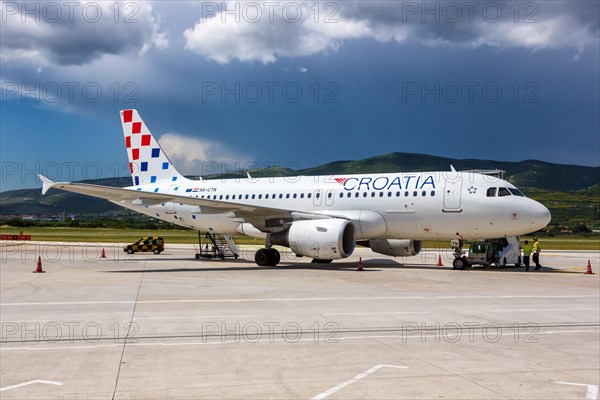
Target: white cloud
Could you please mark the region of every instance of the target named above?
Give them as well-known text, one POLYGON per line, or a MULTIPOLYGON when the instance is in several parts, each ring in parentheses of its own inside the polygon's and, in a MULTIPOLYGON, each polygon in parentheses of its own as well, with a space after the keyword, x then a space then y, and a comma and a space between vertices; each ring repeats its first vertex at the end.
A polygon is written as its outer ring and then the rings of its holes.
POLYGON ((499 48, 524 48, 536 51, 542 49, 572 48, 580 55, 586 44, 598 42, 599 25, 598 16, 599 2, 520 2, 483 0, 479 2, 442 2, 360 1, 320 3, 320 14, 315 18, 315 2, 277 2, 273 13, 263 5, 261 18, 257 19, 238 2, 228 2, 223 10, 183 31, 186 42, 185 48, 211 60, 224 64, 233 60, 272 63, 281 57, 300 57, 335 51, 347 40, 370 38, 380 42, 417 43, 429 46, 453 46, 472 47, 489 46, 499 48), (302 16, 299 21, 293 22, 296 13, 284 13, 285 5, 291 3, 301 6, 302 16), (334 4, 336 8, 327 8, 326 4, 334 4), (324 22, 327 17, 333 22, 324 22))
POLYGON ((35 2, 0 2, 0 10, 2 21, 2 36, 0 34, 1 62, 6 63, 12 62, 25 64, 36 67, 54 65, 80 65, 88 63, 105 55, 128 54, 143 54, 153 47, 160 50, 168 47, 168 38, 157 23, 159 16, 153 12, 152 5, 148 2, 130 2, 122 3, 89 1, 67 2, 57 2, 44 0, 35 2))
MULTIPOLYGON (((244 17, 243 12, 239 19, 226 13, 222 12, 216 16, 205 21, 199 21, 194 27, 185 30, 183 34, 186 40, 185 48, 198 54, 222 64, 229 63, 233 58, 242 61, 259 61, 265 64, 274 62, 281 56, 287 57, 308 56, 319 53, 338 50, 344 39, 359 38, 368 35, 369 30, 364 22, 344 18, 335 23, 328 24, 316 23, 308 17, 312 3, 304 3, 292 2, 302 6, 302 19, 294 23, 282 17, 275 17, 271 21, 265 11, 262 18, 255 22, 244 17)), ((230 11, 233 7, 239 7, 239 3, 230 2, 226 4, 230 11)), ((283 8, 286 3, 278 3, 283 8)))
POLYGON ((308 68, 304 67, 300 67, 299 70, 299 72, 303 73, 307 73, 308 72, 308 68))
POLYGON ((170 132, 162 135, 158 141, 165 151, 171 161, 180 172, 187 174, 202 174, 208 169, 214 172, 213 168, 206 168, 206 163, 226 164, 229 170, 242 168, 252 162, 252 158, 247 155, 240 154, 226 145, 210 140, 186 136, 176 133, 170 132))

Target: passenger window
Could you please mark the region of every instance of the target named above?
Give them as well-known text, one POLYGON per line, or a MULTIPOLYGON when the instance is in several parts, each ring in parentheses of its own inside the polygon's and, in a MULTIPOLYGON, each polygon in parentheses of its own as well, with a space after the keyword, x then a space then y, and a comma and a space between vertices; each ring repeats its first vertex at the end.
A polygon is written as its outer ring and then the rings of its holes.
POLYGON ((266 194, 265 197, 265 199, 269 199, 269 194, 266 194))
POLYGON ((407 191, 405 191, 404 196, 407 197, 409 196, 409 192, 407 191))
POLYGON ((219 198, 219 200, 222 200, 223 199, 223 195, 220 195, 219 198))
POLYGON ((414 191, 413 193, 413 197, 416 197, 418 193, 416 192, 418 191, 414 191))
POLYGON ((249 199, 249 195, 247 193, 245 196, 245 199, 249 199))
POLYGON ((487 191, 486 196, 489 197, 494 197, 496 196, 496 192, 497 188, 495 187, 490 187, 492 188, 488 188, 487 191))
POLYGON ((400 197, 401 193, 402 192, 398 191, 396 193, 396 197, 400 197))
POLYGON ((422 191, 422 196, 425 197, 426 195, 426 191, 422 191))
POLYGON ((232 195, 232 200, 235 200, 236 199, 236 195, 232 195))
POLYGON ((295 192, 293 195, 294 200, 295 199, 297 198, 297 194, 295 192))
POLYGON ((431 191, 431 195, 432 197, 435 196, 435 191, 431 191))
POLYGON ((327 196, 329 199, 332 198, 332 193, 331 192, 327 194, 329 195, 327 196))
POLYGON ((509 190, 507 188, 501 187, 498 191, 498 195, 499 197, 510 196, 511 194, 509 190))
POLYGON ((316 195, 315 195, 318 200, 320 197, 320 193, 316 193, 316 195))
POLYGON ((392 192, 388 192, 388 197, 392 197, 392 192))
POLYGON ((279 199, 282 199, 283 198, 283 194, 279 194, 279 199))
POLYGON ((309 200, 312 196, 312 194, 310 193, 309 194, 308 192, 307 197, 309 200))
POLYGON ((344 197, 343 192, 342 194, 341 192, 339 197, 342 198, 344 197))
POLYGON ((226 200, 230 199, 229 198, 229 195, 226 195, 226 200))
POLYGON ((255 199, 256 195, 255 197, 255 194, 252 194, 252 197, 250 198, 255 199))
POLYGON ((364 192, 363 194, 363 198, 364 196, 366 199, 367 195, 367 192, 364 192))
POLYGON ((262 194, 259 194, 258 197, 258 199, 262 199, 262 194))
POLYGON ((359 193, 357 191, 355 194, 356 199, 357 198, 359 197, 359 193))
POLYGON ((286 194, 286 199, 289 199, 290 198, 290 194, 288 194, 290 193, 286 194))
POLYGON ((371 192, 371 197, 375 197, 376 193, 375 195, 375 192, 371 192))

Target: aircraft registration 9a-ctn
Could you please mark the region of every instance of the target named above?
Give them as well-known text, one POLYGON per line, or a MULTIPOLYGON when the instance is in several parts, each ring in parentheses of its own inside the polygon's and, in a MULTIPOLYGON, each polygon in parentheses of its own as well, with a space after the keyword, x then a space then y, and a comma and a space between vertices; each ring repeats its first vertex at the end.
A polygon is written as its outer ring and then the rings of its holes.
POLYGON ((448 171, 327 176, 303 176, 293 178, 270 178, 239 180, 189 180, 177 171, 136 110, 124 110, 120 112, 133 185, 121 188, 79 183, 54 182, 42 176, 43 194, 53 187, 59 189, 105 199, 124 207, 152 217, 197 230, 227 235, 247 235, 265 239, 265 247, 255 253, 255 262, 262 266, 276 266, 280 260, 280 254, 272 245, 288 247, 298 256, 306 256, 320 263, 350 257, 358 241, 378 253, 396 256, 418 255, 424 239, 500 238, 530 233, 546 226, 551 218, 549 210, 541 204, 525 196, 513 185, 497 177, 469 171, 458 172, 452 168, 448 171))

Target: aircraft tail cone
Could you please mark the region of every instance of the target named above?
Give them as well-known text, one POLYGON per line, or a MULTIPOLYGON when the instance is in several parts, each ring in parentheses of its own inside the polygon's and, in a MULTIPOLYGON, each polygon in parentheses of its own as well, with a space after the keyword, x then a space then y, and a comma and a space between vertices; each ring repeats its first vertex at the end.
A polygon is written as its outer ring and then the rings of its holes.
POLYGON ((33 273, 45 273, 45 272, 42 268, 41 256, 39 256, 38 259, 36 269, 33 273))
POLYGON ((441 255, 438 256, 438 261, 437 266, 439 267, 443 266, 442 262, 441 255))
POLYGON ((363 264, 362 259, 363 258, 359 257, 358 268, 357 270, 359 271, 363 271, 363 264))
POLYGON ((588 260, 587 269, 585 273, 583 274, 595 274, 592 271, 590 260, 588 260))
POLYGON ((100 258, 107 258, 105 254, 105 250, 103 247, 102 250, 100 258))

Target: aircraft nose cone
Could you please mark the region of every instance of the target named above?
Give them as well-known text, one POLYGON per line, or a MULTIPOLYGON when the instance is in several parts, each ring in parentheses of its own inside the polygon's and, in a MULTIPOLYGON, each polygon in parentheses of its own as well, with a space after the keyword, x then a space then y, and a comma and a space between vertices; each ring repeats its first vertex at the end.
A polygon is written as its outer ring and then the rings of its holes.
POLYGON ((532 206, 531 204, 529 211, 531 224, 537 229, 540 229, 548 225, 551 220, 551 214, 549 210, 543 205, 537 202, 535 202, 532 206))

